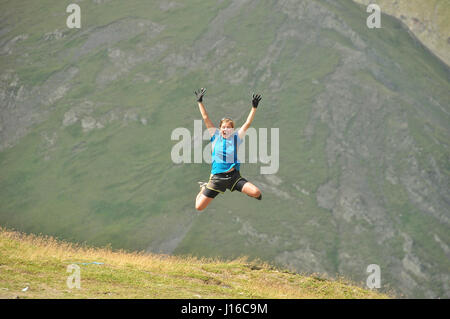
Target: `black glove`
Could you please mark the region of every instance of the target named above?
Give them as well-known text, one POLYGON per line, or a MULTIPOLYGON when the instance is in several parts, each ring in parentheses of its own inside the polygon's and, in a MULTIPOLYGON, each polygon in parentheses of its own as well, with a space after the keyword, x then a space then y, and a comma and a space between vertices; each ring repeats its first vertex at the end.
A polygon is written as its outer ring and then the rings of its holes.
POLYGON ((259 103, 261 99, 261 95, 253 94, 252 97, 252 104, 254 108, 257 108, 258 104, 259 103))
POLYGON ((205 88, 201 88, 198 92, 196 91, 194 91, 195 96, 196 94, 197 100, 198 102, 202 102, 202 99, 206 92, 206 89, 205 88))

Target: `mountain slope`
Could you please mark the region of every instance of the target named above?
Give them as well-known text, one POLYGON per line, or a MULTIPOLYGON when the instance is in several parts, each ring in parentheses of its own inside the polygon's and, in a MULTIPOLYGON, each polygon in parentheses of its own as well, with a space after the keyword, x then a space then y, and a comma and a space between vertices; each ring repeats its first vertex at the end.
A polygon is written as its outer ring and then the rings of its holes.
POLYGON ((393 16, 399 19, 406 24, 409 30, 428 48, 448 65, 450 65, 450 24, 447 22, 450 15, 450 2, 446 0, 429 0, 425 1, 417 0, 399 0, 395 1, 383 0, 353 0, 356 2, 366 5, 370 3, 375 3, 379 5, 382 12, 393 16))
POLYGON ((378 30, 366 28, 367 13, 351 1, 195 1, 191 2, 81 1, 82 28, 69 30, 65 25, 65 4, 48 0, 36 2, 8 1, 2 2, 1 37, 0 224, 27 232, 50 234, 70 241, 152 252, 228 258, 247 256, 273 262, 299 272, 319 273, 332 277, 343 275, 356 282, 366 282, 368 264, 380 265, 383 289, 391 288, 408 297, 449 297, 449 186, 450 88, 448 67, 417 43, 396 19, 383 15, 383 28, 378 30), (236 192, 218 196, 206 210, 198 214, 193 207, 198 188, 197 181, 209 178, 209 164, 175 164, 171 158, 171 132, 181 126, 193 132, 194 120, 201 119, 192 90, 207 86, 206 107, 215 124, 225 115, 233 117, 240 126, 249 112, 251 92, 259 92, 264 96, 253 123, 254 128, 280 128, 279 171, 274 175, 260 174, 261 163, 243 163, 241 173, 265 193, 261 202, 236 192))

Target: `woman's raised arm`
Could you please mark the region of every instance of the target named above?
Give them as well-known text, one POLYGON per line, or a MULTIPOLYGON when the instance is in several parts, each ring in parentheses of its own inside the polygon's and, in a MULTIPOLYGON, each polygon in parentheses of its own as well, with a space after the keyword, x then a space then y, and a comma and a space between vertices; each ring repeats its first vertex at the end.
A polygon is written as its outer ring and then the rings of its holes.
POLYGON ((200 111, 203 119, 208 130, 211 136, 213 136, 216 130, 216 129, 209 117, 205 107, 202 100, 206 92, 206 88, 202 88, 198 91, 194 91, 195 96, 196 95, 199 108, 200 111))
POLYGON ((242 125, 238 132, 238 135, 240 139, 243 139, 245 135, 247 130, 250 126, 254 118, 256 111, 258 105, 261 99, 261 95, 257 95, 253 94, 252 97, 252 108, 245 123, 242 125))

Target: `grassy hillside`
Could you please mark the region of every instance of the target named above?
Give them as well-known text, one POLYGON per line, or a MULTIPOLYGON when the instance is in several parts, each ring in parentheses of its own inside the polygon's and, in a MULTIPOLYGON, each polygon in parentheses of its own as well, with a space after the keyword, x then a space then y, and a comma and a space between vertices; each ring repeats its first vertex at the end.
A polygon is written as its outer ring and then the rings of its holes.
POLYGON ((171 299, 186 298, 190 299, 201 298, 227 299, 244 298, 281 298, 285 299, 314 298, 389 298, 386 295, 358 287, 345 280, 328 280, 315 276, 304 276, 270 266, 264 263, 250 263, 241 258, 230 261, 136 253, 129 253, 103 248, 92 248, 59 241, 51 237, 28 235, 0 228, 0 298, 127 298, 160 298, 171 299), (73 271, 67 272, 67 267, 72 264, 78 264, 80 268, 80 287, 69 288, 66 281, 73 271))
POLYGON ((449 282, 450 123, 449 68, 419 45, 394 17, 383 16, 383 29, 375 30, 366 28, 367 12, 350 0, 259 1, 195 1, 183 2, 127 0, 81 1, 82 29, 67 29, 65 3, 55 0, 33 1, 2 1, 0 50, 0 225, 29 233, 41 233, 80 243, 137 251, 234 259, 243 255, 303 273, 320 273, 332 277, 345 276, 355 282, 365 281, 367 265, 375 263, 381 266, 383 289, 392 288, 409 297, 450 297, 449 282), (242 165, 241 174, 263 190, 262 202, 235 192, 219 195, 203 213, 195 212, 194 203, 199 181, 209 178, 209 164, 172 163, 170 155, 175 142, 170 139, 173 129, 183 126, 193 132, 194 120, 201 119, 192 91, 206 86, 205 105, 215 124, 224 116, 232 116, 240 126, 249 112, 251 92, 260 92, 263 98, 252 126, 256 128, 280 128, 279 171, 273 175, 260 174, 261 163, 242 165))

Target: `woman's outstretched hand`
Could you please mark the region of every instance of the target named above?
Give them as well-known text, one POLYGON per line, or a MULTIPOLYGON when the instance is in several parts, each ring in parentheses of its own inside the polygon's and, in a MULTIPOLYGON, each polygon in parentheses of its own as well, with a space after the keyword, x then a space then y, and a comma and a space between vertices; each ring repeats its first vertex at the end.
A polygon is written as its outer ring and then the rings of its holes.
POLYGON ((202 102, 203 96, 204 96, 206 92, 206 88, 201 88, 200 90, 196 91, 194 91, 195 96, 196 94, 197 100, 198 102, 202 102))
POLYGON ((255 94, 253 92, 252 99, 252 105, 254 108, 258 108, 257 107, 261 99, 261 95, 255 94))

